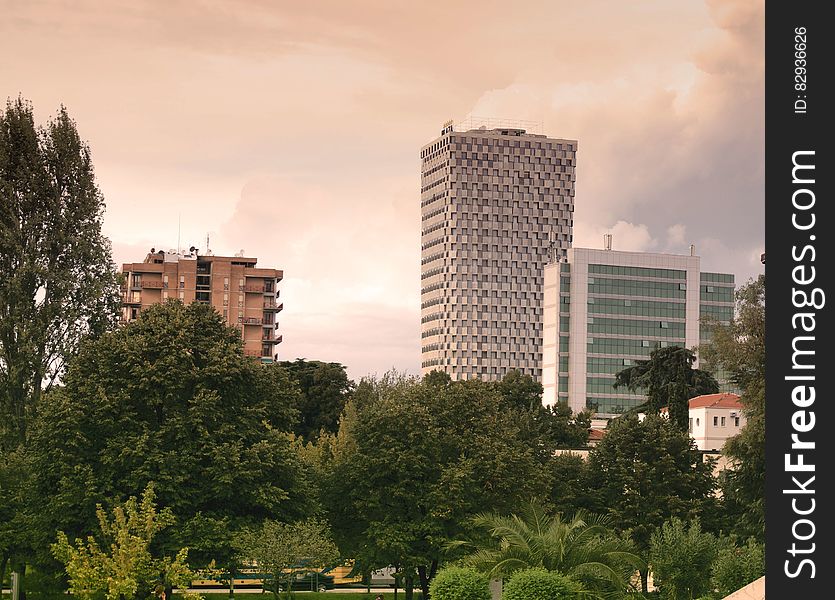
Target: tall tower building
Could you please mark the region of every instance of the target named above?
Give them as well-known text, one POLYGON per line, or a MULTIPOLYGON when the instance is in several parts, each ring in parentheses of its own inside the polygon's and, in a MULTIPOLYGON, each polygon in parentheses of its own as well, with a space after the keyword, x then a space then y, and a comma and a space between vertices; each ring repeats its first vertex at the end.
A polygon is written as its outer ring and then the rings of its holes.
POLYGON ((198 255, 196 251, 188 254, 151 250, 143 262, 123 264, 122 305, 122 322, 128 322, 137 318, 141 310, 169 299, 178 299, 185 303, 198 302, 212 305, 228 324, 240 329, 246 355, 271 363, 277 356, 275 349, 283 337, 275 334, 278 327, 277 315, 283 308, 277 287, 283 276, 283 271, 270 268, 256 268, 257 258, 240 256, 229 257, 210 255, 198 255))
POLYGON ((520 127, 454 127, 451 122, 445 125, 440 136, 421 149, 421 306, 422 372, 446 371, 454 380, 476 378, 499 380, 508 370, 516 369, 540 380, 542 363, 543 271, 551 253, 563 257, 572 242, 573 208, 577 141, 530 134, 520 127))

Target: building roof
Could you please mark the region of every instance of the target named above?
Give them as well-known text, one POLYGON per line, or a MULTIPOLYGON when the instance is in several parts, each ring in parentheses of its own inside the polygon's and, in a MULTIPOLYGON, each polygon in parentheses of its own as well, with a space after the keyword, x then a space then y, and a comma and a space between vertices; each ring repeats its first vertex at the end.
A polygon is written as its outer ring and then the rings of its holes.
POLYGON ((723 408, 741 410, 743 406, 740 401, 740 396, 733 393, 719 393, 698 396, 689 400, 689 409, 700 408, 723 408))
POLYGON ((593 428, 589 430, 588 441, 591 442, 598 442, 602 440, 606 433, 606 430, 593 428))

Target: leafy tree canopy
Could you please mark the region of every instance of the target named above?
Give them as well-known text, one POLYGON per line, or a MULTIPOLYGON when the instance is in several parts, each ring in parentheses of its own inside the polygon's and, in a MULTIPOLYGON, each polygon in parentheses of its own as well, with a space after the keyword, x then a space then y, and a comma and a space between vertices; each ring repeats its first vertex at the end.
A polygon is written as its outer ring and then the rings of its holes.
POLYGON ((418 573, 424 597, 448 541, 460 537, 467 517, 485 509, 509 512, 522 499, 543 495, 549 484, 547 472, 541 468, 549 453, 547 449, 532 446, 492 385, 476 380, 455 382, 443 388, 391 373, 380 380, 363 380, 346 408, 338 435, 333 444, 325 488, 326 502, 341 550, 369 568, 398 564, 405 572, 418 573))
POLYGON ((337 431, 339 417, 355 384, 348 379, 344 364, 310 361, 300 358, 294 361, 283 361, 277 365, 286 370, 299 387, 300 391, 298 409, 299 417, 294 429, 296 434, 308 441, 315 438, 323 431, 332 433, 337 431))
POLYGON ((163 536, 163 542, 179 548, 187 542, 198 565, 214 559, 222 564, 232 556, 230 537, 240 526, 267 518, 292 518, 305 514, 310 493, 308 480, 288 430, 294 420, 299 391, 283 370, 266 367, 242 355, 240 333, 225 325, 220 315, 209 306, 171 301, 143 310, 138 320, 85 345, 68 370, 64 387, 46 396, 33 432, 31 448, 34 478, 32 496, 33 530, 43 537, 52 537, 56 528, 75 536, 90 529, 94 503, 136 495, 151 480, 161 501, 178 517, 177 526, 163 536))
POLYGON ((674 516, 687 521, 700 516, 705 518, 715 514, 717 502, 713 494, 717 483, 712 473, 714 461, 704 460, 688 433, 680 431, 667 418, 651 415, 640 421, 637 416, 625 415, 610 422, 608 433, 598 445, 590 451, 588 486, 595 491, 596 511, 609 515, 611 522, 618 530, 629 534, 639 551, 645 555, 649 549, 651 533, 662 523, 674 516))
POLYGON ((170 587, 187 588, 192 580, 192 574, 186 562, 188 551, 186 547, 177 552, 175 557, 154 557, 150 544, 156 535, 175 521, 170 510, 157 511, 153 487, 149 485, 144 492, 141 501, 131 496, 123 506, 115 506, 112 521, 99 504, 96 511, 100 533, 99 539, 91 535, 72 544, 64 532, 58 532, 57 541, 51 547, 56 558, 64 564, 69 578, 69 590, 74 596, 87 600, 96 600, 103 594, 107 600, 130 598, 138 600, 150 597, 157 587, 170 587))
POLYGON ((35 127, 32 105, 20 98, 7 102, 5 111, 0 110, 0 452, 11 450, 26 439, 28 427, 43 389, 48 389, 63 372, 66 360, 76 353, 81 339, 88 334, 98 335, 114 325, 118 310, 117 276, 111 258, 110 241, 100 233, 104 202, 95 180, 90 149, 81 139, 74 123, 63 106, 44 127, 35 127))
POLYGON ((722 483, 723 498, 737 534, 743 537, 752 536, 764 542, 765 462, 765 276, 762 275, 736 290, 736 315, 729 325, 713 324, 711 341, 699 350, 708 368, 725 371, 742 390, 741 401, 745 409, 747 421, 741 432, 726 442, 722 452, 734 462, 734 468, 725 472, 722 483))
POLYGON ((651 353, 649 359, 636 361, 635 365, 622 370, 616 374, 615 388, 623 386, 634 392, 646 393, 647 401, 643 408, 657 415, 661 408, 667 407, 670 419, 681 431, 687 432, 689 428, 689 399, 701 395, 719 392, 718 383, 709 372, 692 368, 697 356, 690 350, 675 346, 655 348, 651 353))
POLYGON ((678 518, 673 518, 651 534, 650 559, 654 582, 664 600, 689 600, 697 598, 710 591, 711 569, 718 552, 718 541, 712 534, 703 532, 697 519, 687 525, 678 518))

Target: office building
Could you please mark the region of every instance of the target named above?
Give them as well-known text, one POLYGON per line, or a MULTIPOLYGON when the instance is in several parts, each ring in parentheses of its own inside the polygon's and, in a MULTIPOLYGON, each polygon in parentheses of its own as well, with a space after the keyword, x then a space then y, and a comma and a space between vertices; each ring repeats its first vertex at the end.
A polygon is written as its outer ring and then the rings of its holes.
MULTIPOLYGON (((546 265, 545 272, 543 374, 544 404, 566 401, 574 411, 590 409, 602 416, 619 414, 644 402, 645 397, 623 388, 613 389, 615 373, 645 359, 655 347, 678 346, 692 349, 707 340, 709 330, 702 321, 706 316, 726 324, 732 318, 734 307, 734 276, 730 274, 700 272, 700 256, 683 255, 572 248, 563 260, 546 265)), ((612 248, 610 236, 606 247, 612 248)))
POLYGON ((476 378, 499 380, 509 369, 517 369, 540 380, 542 359, 542 330, 543 270, 552 248, 561 257, 571 244, 577 141, 551 138, 516 127, 458 126, 446 123, 439 137, 421 149, 421 317, 422 373, 438 369, 449 374, 453 380, 476 378))
POLYGON ((128 322, 137 318, 141 310, 169 299, 179 299, 185 303, 200 302, 213 306, 229 324, 241 330, 245 355, 259 358, 264 363, 278 359, 274 348, 283 340, 276 332, 278 326, 277 315, 284 306, 278 301, 279 293, 277 286, 284 276, 281 270, 256 267, 257 259, 241 255, 230 257, 198 254, 195 249, 188 253, 156 251, 153 247, 143 262, 124 264, 122 268, 124 279, 122 290, 122 320, 128 322))

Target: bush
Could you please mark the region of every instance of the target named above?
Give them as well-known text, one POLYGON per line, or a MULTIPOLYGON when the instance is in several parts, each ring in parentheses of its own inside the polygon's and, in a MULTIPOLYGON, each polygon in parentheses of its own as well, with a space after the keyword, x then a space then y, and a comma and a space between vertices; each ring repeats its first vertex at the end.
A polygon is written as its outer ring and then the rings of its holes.
POLYGON ((502 600, 574 600, 578 598, 580 593, 580 585, 570 578, 560 573, 539 568, 533 568, 517 572, 510 577, 503 589, 502 600))
POLYGON ((430 585, 430 595, 433 600, 492 600, 487 577, 472 569, 459 567, 446 567, 437 573, 430 585))
POLYGON ((765 563, 764 546, 758 543, 752 538, 742 547, 731 546, 721 549, 713 566, 712 575, 712 582, 720 597, 725 597, 757 579, 765 574, 765 563))
POLYGON ((661 597, 667 600, 681 600, 700 597, 710 591, 710 570, 717 553, 717 540, 712 534, 702 532, 699 522, 695 520, 688 525, 674 517, 651 535, 650 560, 654 581, 661 593, 661 597))

